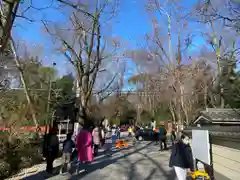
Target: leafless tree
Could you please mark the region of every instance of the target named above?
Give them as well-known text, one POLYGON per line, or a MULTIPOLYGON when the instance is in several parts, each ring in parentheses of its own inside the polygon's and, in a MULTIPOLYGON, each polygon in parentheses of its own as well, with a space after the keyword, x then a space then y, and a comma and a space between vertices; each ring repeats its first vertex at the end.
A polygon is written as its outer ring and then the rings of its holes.
POLYGON ((200 1, 198 2, 196 8, 195 6, 196 14, 199 17, 199 21, 205 23, 209 23, 219 21, 226 27, 228 27, 235 31, 239 32, 240 28, 240 16, 239 3, 238 1, 230 0, 219 0, 221 1, 213 0, 209 0, 205 1, 200 1), (222 7, 226 7, 223 10, 222 7))
POLYGON ((111 94, 106 93, 114 90, 113 83, 114 85, 119 75, 119 73, 112 74, 111 79, 107 78, 104 83, 100 85, 101 89, 96 89, 97 81, 102 79, 104 81, 103 76, 101 79, 97 79, 101 76, 101 73, 107 72, 106 65, 114 60, 116 55, 116 50, 119 48, 117 43, 112 39, 113 44, 112 51, 108 54, 105 50, 106 46, 111 44, 109 41, 107 42, 103 35, 102 30, 103 25, 100 21, 106 9, 111 3, 107 1, 100 3, 100 1, 95 1, 92 5, 92 2, 89 2, 89 11, 85 10, 82 10, 82 4, 73 4, 72 2, 58 0, 65 5, 70 6, 73 10, 69 19, 69 28, 63 28, 58 25, 50 26, 52 25, 43 21, 46 31, 60 44, 60 48, 57 50, 62 53, 70 64, 74 67, 76 74, 77 83, 76 84, 78 102, 80 109, 79 114, 86 124, 88 122, 90 113, 89 109, 91 96, 95 94, 100 95, 100 99, 101 101, 106 98, 103 96, 108 96, 111 94), (109 91, 107 90, 112 89, 109 91))
POLYGON ((162 101, 168 104, 170 111, 172 115, 172 119, 180 125, 187 124, 190 122, 189 117, 198 102, 198 96, 201 92, 203 98, 203 94, 205 88, 209 82, 206 73, 210 76, 211 72, 207 72, 208 65, 205 63, 200 67, 198 59, 193 59, 186 65, 182 64, 182 54, 185 49, 182 44, 183 34, 181 32, 184 27, 184 19, 185 15, 181 15, 179 7, 175 4, 168 4, 165 2, 169 7, 174 7, 169 9, 164 7, 164 1, 155 1, 149 1, 147 6, 152 19, 153 33, 147 36, 147 47, 140 52, 136 51, 132 53, 128 53, 137 63, 141 70, 140 75, 135 76, 135 81, 140 82, 142 91, 152 95, 147 96, 147 105, 154 104, 153 101, 161 102, 162 101), (170 27, 174 24, 176 24, 177 43, 173 47, 172 38, 172 33, 175 31, 170 27), (167 25, 162 27, 158 21, 156 13, 162 17, 166 16, 167 20, 167 25), (161 30, 167 26, 168 32, 167 36, 168 50, 165 49, 166 45, 164 42, 164 35, 161 30), (203 77, 204 80, 199 88, 197 85, 203 77), (176 50, 174 54, 173 48, 176 50))

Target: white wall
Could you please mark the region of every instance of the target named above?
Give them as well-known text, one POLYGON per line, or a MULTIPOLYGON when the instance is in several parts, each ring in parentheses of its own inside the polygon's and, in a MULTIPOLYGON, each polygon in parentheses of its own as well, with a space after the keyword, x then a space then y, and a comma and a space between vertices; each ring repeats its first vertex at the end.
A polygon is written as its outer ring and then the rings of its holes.
POLYGON ((227 177, 232 180, 240 180, 240 150, 238 150, 221 146, 217 145, 213 145, 212 147, 213 155, 213 162, 214 170, 223 175, 227 177))

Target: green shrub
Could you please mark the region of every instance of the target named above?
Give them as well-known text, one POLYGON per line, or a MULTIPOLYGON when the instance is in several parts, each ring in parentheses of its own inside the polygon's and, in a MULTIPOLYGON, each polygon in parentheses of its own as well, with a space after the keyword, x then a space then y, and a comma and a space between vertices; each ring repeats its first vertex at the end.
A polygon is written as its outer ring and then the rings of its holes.
POLYGON ((22 169, 25 168, 32 166, 32 165, 40 163, 42 158, 41 155, 41 142, 39 141, 32 142, 27 139, 21 139, 21 137, 11 137, 6 134, 1 134, 0 137, 0 167, 0 179, 3 179, 7 177, 16 173, 22 169))
POLYGON ((2 178, 7 177, 10 175, 10 167, 11 169, 10 164, 3 160, 0 160, 0 179, 4 179, 2 178))

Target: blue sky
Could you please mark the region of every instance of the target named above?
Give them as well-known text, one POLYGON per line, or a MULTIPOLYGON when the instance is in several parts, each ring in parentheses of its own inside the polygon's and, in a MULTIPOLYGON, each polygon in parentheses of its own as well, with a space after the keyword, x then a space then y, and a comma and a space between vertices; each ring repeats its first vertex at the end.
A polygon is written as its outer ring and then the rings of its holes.
MULTIPOLYGON (((143 42, 144 44, 143 38, 146 33, 151 31, 151 23, 150 19, 145 10, 144 4, 145 0, 121 0, 119 10, 116 17, 112 20, 111 29, 108 33, 113 36, 119 37, 128 43, 127 48, 138 48, 143 42)), ((71 71, 66 64, 62 56, 56 53, 52 48, 52 42, 48 36, 43 31, 43 25, 39 22, 30 23, 26 20, 18 18, 16 21, 16 26, 13 33, 14 37, 19 40, 24 41, 31 50, 37 49, 33 46, 35 45, 44 47, 41 52, 41 56, 45 65, 51 65, 54 60, 57 64, 58 72, 61 75, 70 71, 71 71)), ((33 19, 39 20, 43 18, 55 22, 62 23, 66 23, 67 17, 52 8, 40 11, 32 10, 27 13, 26 16, 33 19)), ((195 45, 190 48, 188 53, 192 53, 198 50, 205 42, 201 36, 195 36, 193 44, 195 45)), ((134 64, 129 60, 127 64, 128 74, 126 80, 130 76, 135 73, 134 64)), ((39 7, 45 7, 49 5, 49 0, 40 0, 35 2, 34 6, 39 7)), ((191 1, 183 1, 182 5, 187 9, 191 7, 197 0, 193 0, 191 1)), ((194 23, 189 23, 188 25, 190 29, 192 29, 198 26, 194 23)), ((29 1, 25 0, 21 7, 21 8, 28 7, 28 2, 29 1)), ((176 43, 177 38, 173 34, 173 44, 176 43)))

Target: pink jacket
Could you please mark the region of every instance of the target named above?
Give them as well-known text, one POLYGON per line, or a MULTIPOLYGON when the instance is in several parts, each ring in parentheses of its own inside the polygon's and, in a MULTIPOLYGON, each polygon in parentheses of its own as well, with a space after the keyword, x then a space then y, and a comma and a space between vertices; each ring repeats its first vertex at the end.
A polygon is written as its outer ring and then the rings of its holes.
POLYGON ((92 138, 91 133, 86 130, 81 130, 77 137, 77 146, 78 156, 78 160, 81 162, 91 162, 93 160, 92 147, 92 138))

